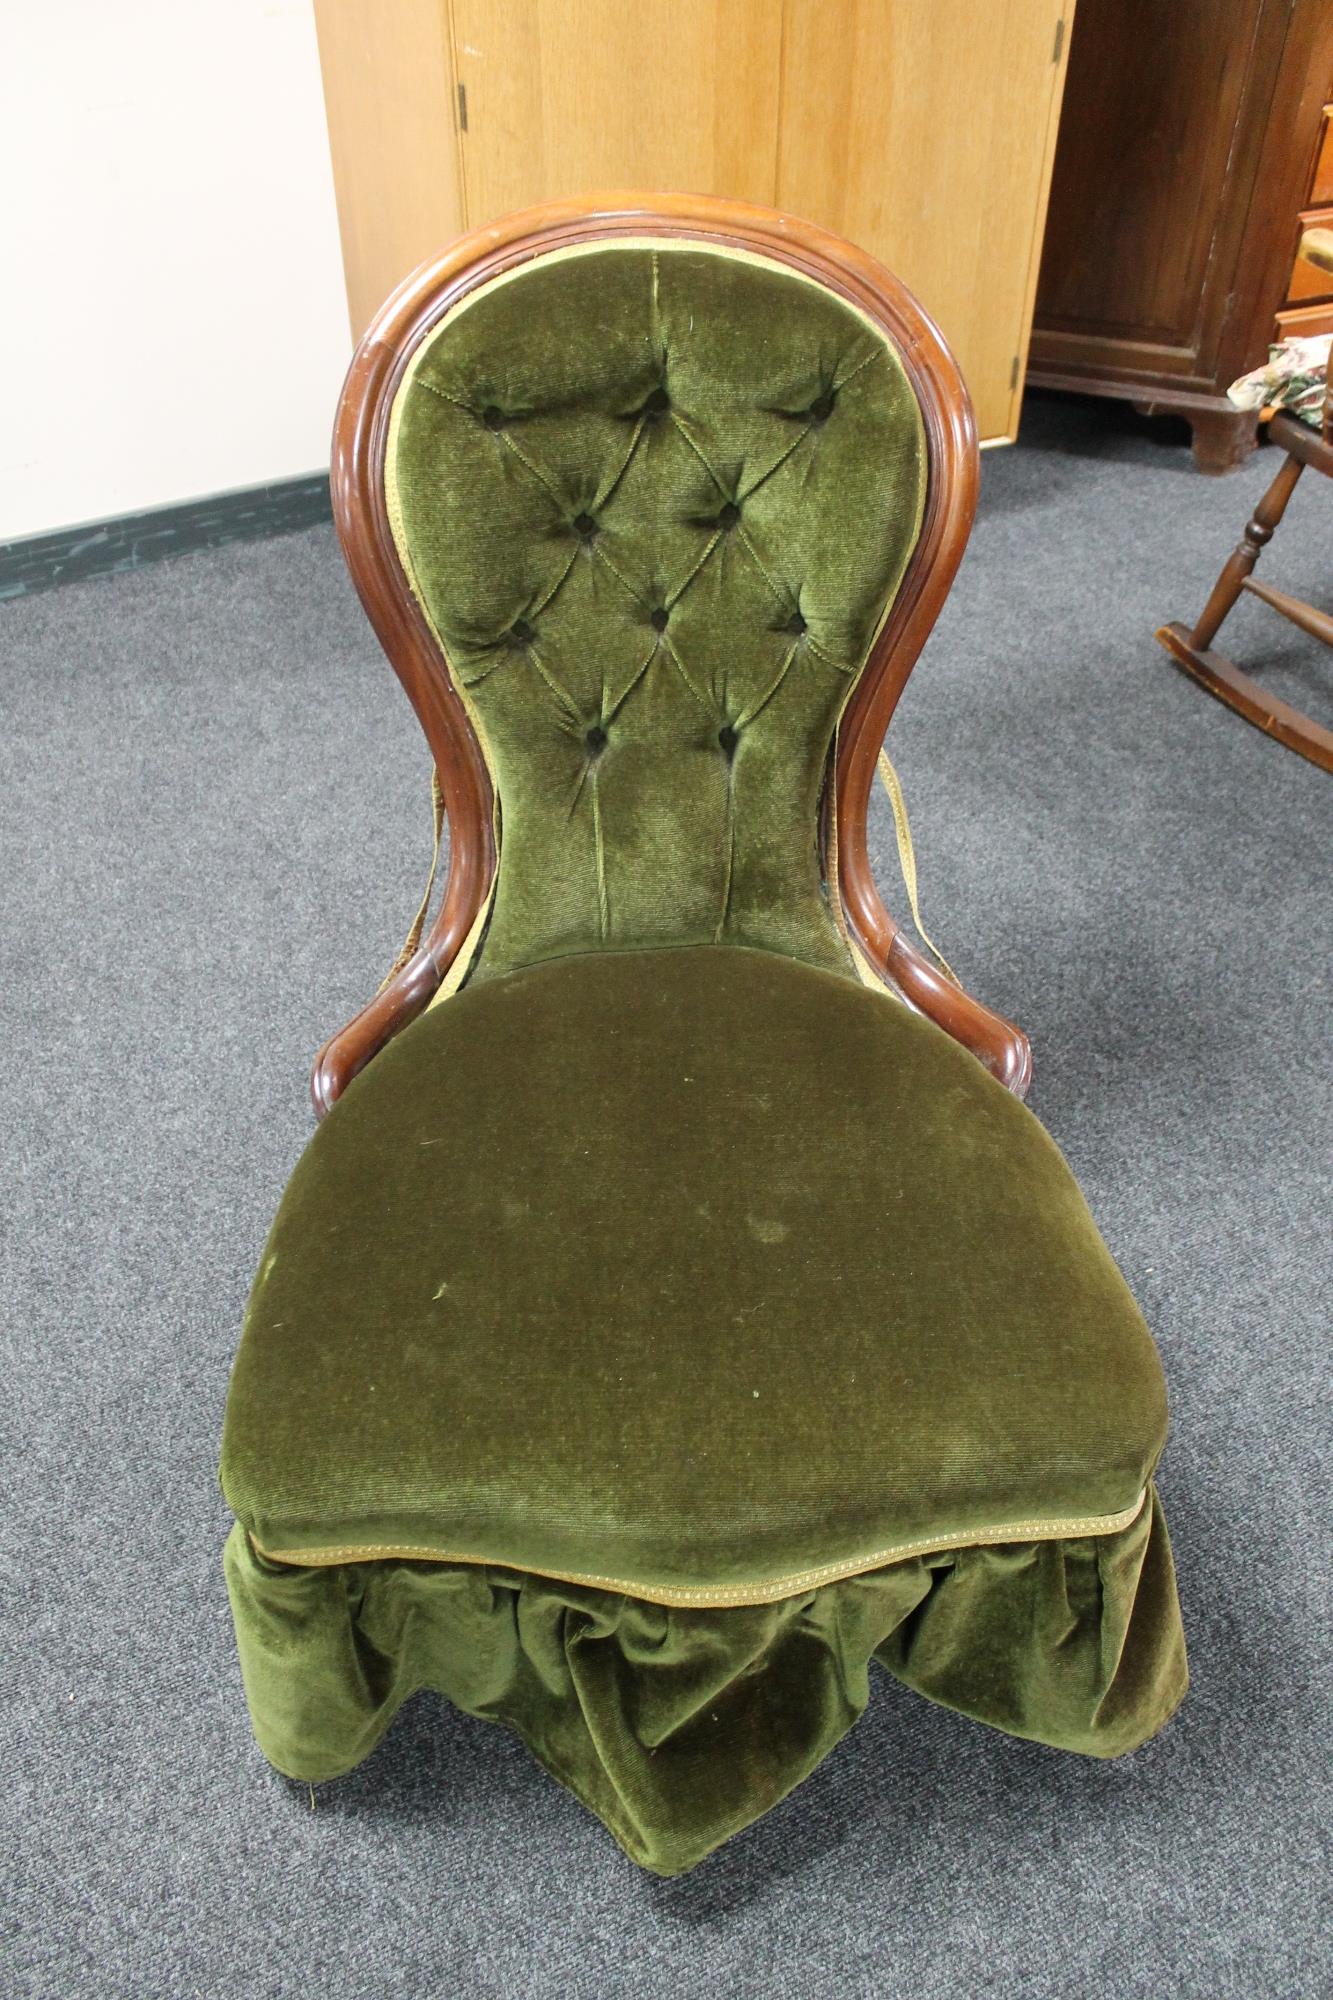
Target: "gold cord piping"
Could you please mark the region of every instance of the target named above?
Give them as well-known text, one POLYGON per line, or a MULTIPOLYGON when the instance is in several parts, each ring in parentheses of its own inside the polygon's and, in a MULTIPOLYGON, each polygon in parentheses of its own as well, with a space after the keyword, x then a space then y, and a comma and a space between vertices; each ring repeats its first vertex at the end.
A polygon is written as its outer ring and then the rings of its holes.
POLYGON ((516 1569, 556 1581, 603 1589, 663 1606, 730 1608, 774 1602, 826 1583, 842 1580, 923 1555, 954 1549, 1019 1542, 1093 1538, 1121 1532, 1138 1520, 1148 1494, 1146 1486, 1129 1507, 1117 1513, 1050 1520, 1023 1520, 903 1542, 869 1554, 763 1581, 720 1588, 647 1584, 606 1575, 559 1571, 531 1564, 517 1565, 489 1557, 418 1545, 377 1544, 335 1546, 312 1549, 268 1550, 250 1530, 248 1536, 257 1555, 269 1561, 299 1567, 324 1567, 363 1561, 405 1560, 516 1569))

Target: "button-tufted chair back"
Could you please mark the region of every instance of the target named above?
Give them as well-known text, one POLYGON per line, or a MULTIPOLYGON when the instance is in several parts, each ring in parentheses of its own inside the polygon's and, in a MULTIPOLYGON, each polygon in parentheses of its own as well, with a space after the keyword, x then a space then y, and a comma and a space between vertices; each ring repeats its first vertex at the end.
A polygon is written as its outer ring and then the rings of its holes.
POLYGON ((611 193, 548 203, 476 229, 413 274, 386 303, 358 345, 338 407, 331 474, 335 518, 355 587, 422 724, 436 770, 437 828, 450 828, 445 888, 428 924, 422 906, 397 965, 376 996, 317 1053, 310 1088, 321 1116, 385 1044, 437 998, 524 966, 584 954, 701 946, 748 947, 891 986, 1021 1095, 1031 1072, 1027 1038, 920 953, 882 903, 869 861, 867 810, 885 730, 962 557, 976 502, 978 459, 970 399, 942 336, 899 280, 851 244, 784 213, 709 196, 611 193))
POLYGON ((849 952, 820 861, 819 809, 833 735, 920 531, 927 467, 921 413, 893 344, 857 306, 799 270, 726 244, 626 237, 554 248, 474 288, 446 311, 417 347, 393 397, 384 462, 387 512, 400 561, 472 721, 496 791, 499 864, 475 978, 572 952, 702 943, 755 946, 845 970, 849 952))

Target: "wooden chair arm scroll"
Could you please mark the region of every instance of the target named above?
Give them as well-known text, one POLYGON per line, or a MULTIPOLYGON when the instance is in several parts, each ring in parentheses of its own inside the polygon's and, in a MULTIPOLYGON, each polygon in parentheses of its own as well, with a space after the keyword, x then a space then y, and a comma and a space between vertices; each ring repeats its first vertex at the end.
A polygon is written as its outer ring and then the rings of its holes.
POLYGON ((892 302, 909 324, 902 357, 919 396, 928 442, 929 478, 920 536, 897 598, 859 681, 840 729, 835 778, 838 807, 838 874, 843 907, 850 928, 871 967, 909 1003, 969 1049, 996 1078, 1021 1099, 1032 1077, 1031 1045, 1023 1031, 945 977, 909 940, 886 908, 875 881, 868 852, 867 815, 880 749, 901 693, 952 584, 973 523, 979 482, 979 456, 971 400, 940 333, 911 298, 902 294, 892 302))
POLYGON ((429 950, 424 945, 349 1023, 329 1038, 319 1050, 312 1068, 310 1090, 316 1117, 323 1118, 351 1081, 390 1040, 422 1012, 439 986, 441 974, 429 950))

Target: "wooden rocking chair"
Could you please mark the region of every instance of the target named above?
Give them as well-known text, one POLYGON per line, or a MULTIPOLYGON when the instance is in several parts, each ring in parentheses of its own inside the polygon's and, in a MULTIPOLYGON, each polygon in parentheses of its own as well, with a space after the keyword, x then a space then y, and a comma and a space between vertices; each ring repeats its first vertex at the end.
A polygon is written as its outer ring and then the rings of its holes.
POLYGON ((1287 454, 1218 578, 1202 614, 1191 631, 1178 621, 1161 627, 1155 635, 1172 657, 1211 693, 1267 733, 1323 769, 1333 770, 1333 732, 1270 693, 1228 658, 1212 650, 1213 639, 1243 590, 1251 593, 1307 633, 1333 646, 1333 615, 1251 575, 1260 553, 1273 536, 1306 465, 1333 477, 1333 403, 1326 388, 1321 431, 1284 410, 1270 420, 1269 435, 1287 454))

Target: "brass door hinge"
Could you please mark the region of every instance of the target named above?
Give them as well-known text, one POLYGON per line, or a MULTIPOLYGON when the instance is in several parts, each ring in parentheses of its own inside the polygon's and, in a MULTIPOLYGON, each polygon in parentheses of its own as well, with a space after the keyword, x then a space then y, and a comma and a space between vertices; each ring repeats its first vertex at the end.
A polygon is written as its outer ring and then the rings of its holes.
POLYGON ((1062 15, 1056 23, 1052 56, 1052 63, 1058 65, 1061 57, 1065 32, 1065 20, 1062 15))
POLYGON ((468 129, 468 118, 466 84, 460 81, 456 84, 459 132, 466 133, 468 129))

